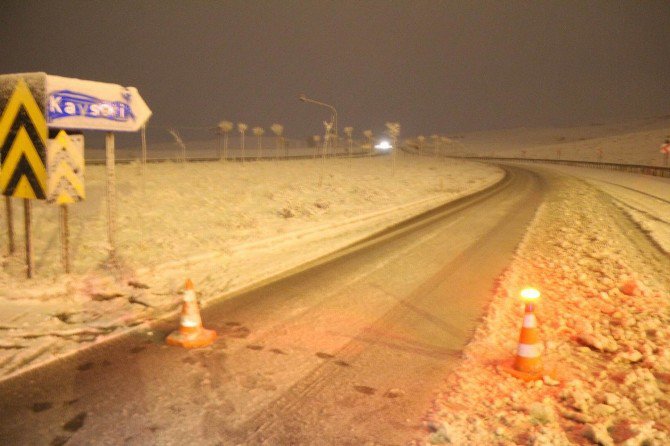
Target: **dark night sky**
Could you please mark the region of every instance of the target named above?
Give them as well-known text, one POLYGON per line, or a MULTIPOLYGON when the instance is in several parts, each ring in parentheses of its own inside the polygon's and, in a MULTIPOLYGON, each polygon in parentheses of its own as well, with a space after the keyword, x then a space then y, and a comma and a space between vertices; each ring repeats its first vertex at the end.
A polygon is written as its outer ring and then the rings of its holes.
POLYGON ((337 106, 341 126, 353 125, 357 133, 367 127, 379 132, 387 121, 400 121, 403 135, 442 133, 506 127, 565 125, 670 114, 670 2, 666 1, 408 1, 168 1, 49 1, 3 0, 0 15, 0 73, 38 71, 137 87, 155 114, 149 128, 214 125, 222 119, 267 127, 274 122, 284 123, 287 135, 300 137, 322 131, 321 121, 329 116, 327 111, 297 101, 300 92, 337 106))

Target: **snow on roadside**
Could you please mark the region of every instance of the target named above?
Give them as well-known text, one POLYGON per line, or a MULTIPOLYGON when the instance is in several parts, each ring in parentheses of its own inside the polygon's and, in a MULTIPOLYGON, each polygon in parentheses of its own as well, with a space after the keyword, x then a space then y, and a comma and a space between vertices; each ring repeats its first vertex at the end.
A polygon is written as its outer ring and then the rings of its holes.
POLYGON ((435 401, 427 422, 430 434, 413 444, 497 445, 550 445, 595 444, 656 445, 670 444, 670 285, 667 272, 670 263, 667 257, 657 255, 618 209, 610 204, 601 192, 582 181, 567 176, 552 180, 559 183, 539 210, 507 273, 502 277, 483 322, 465 351, 463 363, 448 377, 435 401), (500 366, 512 360, 515 355, 523 311, 518 295, 520 289, 531 285, 538 287, 543 293, 536 312, 545 349, 543 355, 546 376, 543 381, 525 383, 508 375, 500 366))
POLYGON ((599 188, 612 197, 615 204, 634 220, 658 245, 666 254, 670 254, 670 201, 666 201, 644 193, 611 185, 604 183, 596 184, 599 188))
POLYGON ((121 260, 117 268, 108 269, 104 196, 104 166, 91 166, 86 169, 87 201, 70 206, 74 273, 68 276, 60 275, 57 208, 41 203, 35 203, 35 246, 37 278, 29 281, 22 278, 22 255, 1 258, 0 285, 0 375, 6 376, 106 339, 130 327, 174 313, 179 309, 181 288, 187 276, 193 279, 200 299, 205 303, 220 299, 253 284, 348 245, 368 235, 438 205, 489 186, 502 178, 501 169, 473 162, 399 156, 394 174, 390 157, 241 163, 169 163, 148 165, 144 178, 140 176, 140 165, 117 165, 118 197, 118 253, 121 260))
POLYGON ((622 172, 612 172, 604 170, 583 168, 570 166, 555 166, 551 165, 544 168, 569 174, 585 180, 610 196, 615 204, 627 214, 665 253, 670 254, 670 179, 622 172))

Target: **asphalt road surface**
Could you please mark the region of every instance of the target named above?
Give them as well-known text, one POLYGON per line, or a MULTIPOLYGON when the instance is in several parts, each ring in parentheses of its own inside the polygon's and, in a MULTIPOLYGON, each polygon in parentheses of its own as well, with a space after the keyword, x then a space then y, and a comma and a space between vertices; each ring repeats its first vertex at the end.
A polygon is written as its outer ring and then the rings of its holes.
POLYGON ((10 445, 178 445, 295 444, 324 445, 403 444, 421 433, 421 419, 429 407, 433 393, 456 362, 483 313, 495 281, 507 265, 543 197, 545 179, 531 170, 507 166, 508 176, 498 186, 420 217, 302 271, 202 310, 204 324, 220 333, 217 342, 211 347, 191 351, 164 345, 164 337, 177 326, 176 320, 161 324, 149 332, 138 332, 0 383, 0 443, 10 445))

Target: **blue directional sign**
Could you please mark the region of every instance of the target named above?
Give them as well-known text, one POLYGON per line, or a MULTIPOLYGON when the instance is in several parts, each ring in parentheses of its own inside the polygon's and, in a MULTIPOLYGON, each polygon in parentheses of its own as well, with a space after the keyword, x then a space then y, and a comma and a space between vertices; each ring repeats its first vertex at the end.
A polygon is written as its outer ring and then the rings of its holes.
POLYGON ((134 87, 123 87, 119 85, 47 75, 46 84, 47 95, 46 106, 47 125, 52 128, 67 129, 79 129, 113 131, 138 131, 151 115, 151 111, 134 87))
POLYGON ((131 109, 129 104, 118 101, 108 101, 88 95, 68 90, 61 90, 49 93, 48 104, 48 111, 47 115, 50 122, 55 123, 59 119, 75 116, 97 119, 103 119, 119 122, 123 122, 136 119, 131 109))

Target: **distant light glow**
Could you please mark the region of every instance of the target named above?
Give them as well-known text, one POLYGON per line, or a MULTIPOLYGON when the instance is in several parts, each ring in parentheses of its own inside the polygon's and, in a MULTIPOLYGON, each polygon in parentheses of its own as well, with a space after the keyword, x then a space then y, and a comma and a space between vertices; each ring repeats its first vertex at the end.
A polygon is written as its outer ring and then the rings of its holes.
POLYGON ((529 301, 533 301, 539 298, 540 297, 540 293, 537 289, 533 288, 524 288, 520 293, 522 299, 529 301))
POLYGON ((389 150, 393 148, 391 144, 386 140, 382 140, 379 144, 375 145, 375 148, 381 150, 389 150))

